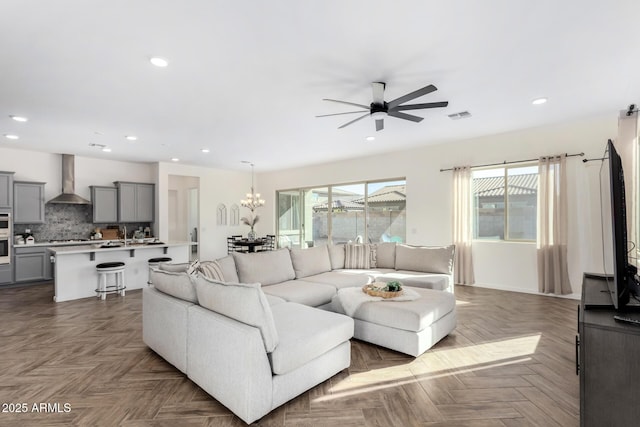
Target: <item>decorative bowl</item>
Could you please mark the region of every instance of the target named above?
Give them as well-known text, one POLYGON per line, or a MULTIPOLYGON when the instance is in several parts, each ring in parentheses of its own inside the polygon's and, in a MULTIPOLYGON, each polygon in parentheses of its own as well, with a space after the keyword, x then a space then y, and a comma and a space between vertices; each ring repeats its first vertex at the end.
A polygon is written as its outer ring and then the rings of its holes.
POLYGON ((384 290, 387 289, 387 283, 381 282, 376 282, 366 285, 362 287, 363 292, 371 296, 380 297, 385 299, 397 297, 403 295, 404 291, 401 289, 397 291, 392 291, 384 290))

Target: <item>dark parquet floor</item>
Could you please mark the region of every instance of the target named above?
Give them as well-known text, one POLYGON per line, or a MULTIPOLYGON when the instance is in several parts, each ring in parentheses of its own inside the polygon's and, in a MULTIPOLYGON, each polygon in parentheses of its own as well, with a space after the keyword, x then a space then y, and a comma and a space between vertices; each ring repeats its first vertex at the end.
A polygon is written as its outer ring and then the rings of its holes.
MULTIPOLYGON (((443 426, 452 427, 577 426, 579 422, 579 384, 575 374, 574 345, 577 301, 557 298, 459 286, 456 291, 458 303, 458 326, 454 332, 420 357, 415 358, 359 341, 353 340, 351 367, 272 412, 255 424, 264 426, 379 426, 443 426)), ((111 294, 105 302, 92 298, 55 304, 52 300, 54 286, 48 283, 0 290, 0 426, 242 426, 243 422, 143 344, 141 332, 142 291, 129 291, 124 299, 111 294)))

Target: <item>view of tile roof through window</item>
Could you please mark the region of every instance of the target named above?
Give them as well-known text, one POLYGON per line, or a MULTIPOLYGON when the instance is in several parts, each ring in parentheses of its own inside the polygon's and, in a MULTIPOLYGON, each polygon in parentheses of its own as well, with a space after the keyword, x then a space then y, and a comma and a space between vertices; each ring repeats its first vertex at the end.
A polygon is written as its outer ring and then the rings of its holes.
MULTIPOLYGON (((536 194, 538 187, 538 174, 523 174, 519 175, 508 176, 508 195, 519 195, 536 194)), ((486 197, 504 196, 504 176, 498 177, 476 178, 473 181, 473 191, 475 195, 486 197)))

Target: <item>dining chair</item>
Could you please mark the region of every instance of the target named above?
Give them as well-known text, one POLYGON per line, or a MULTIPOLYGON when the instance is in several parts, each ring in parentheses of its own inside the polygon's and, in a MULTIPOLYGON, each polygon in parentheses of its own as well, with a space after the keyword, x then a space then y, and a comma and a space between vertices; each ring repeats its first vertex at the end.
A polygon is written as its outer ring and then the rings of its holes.
POLYGON ((242 235, 234 235, 227 237, 227 241, 228 253, 229 254, 232 252, 246 252, 247 247, 243 247, 236 244, 236 241, 242 239, 242 235))
POLYGON ((269 234, 265 236, 264 240, 264 244, 260 247, 259 252, 266 251, 271 251, 275 249, 275 242, 276 236, 274 235, 269 235, 269 234))

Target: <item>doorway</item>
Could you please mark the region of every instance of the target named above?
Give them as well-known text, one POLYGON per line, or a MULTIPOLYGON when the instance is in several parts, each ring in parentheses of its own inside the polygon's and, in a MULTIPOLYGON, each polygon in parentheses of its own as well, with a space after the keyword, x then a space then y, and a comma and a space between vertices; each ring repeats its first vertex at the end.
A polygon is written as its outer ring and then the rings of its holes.
POLYGON ((168 180, 168 198, 169 202, 168 219, 169 240, 173 241, 190 242, 191 246, 189 253, 189 260, 192 261, 199 258, 199 177, 184 176, 176 175, 169 175, 168 180))

